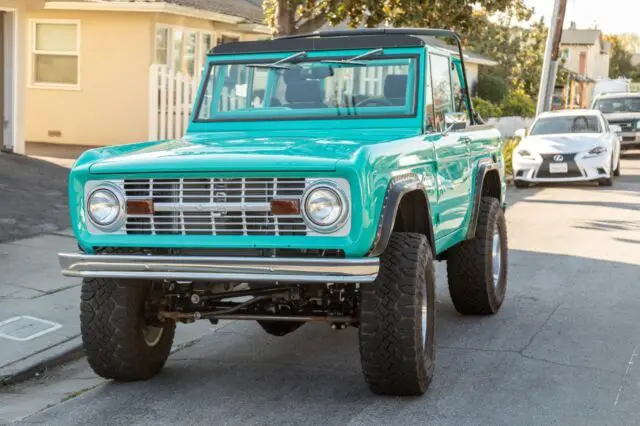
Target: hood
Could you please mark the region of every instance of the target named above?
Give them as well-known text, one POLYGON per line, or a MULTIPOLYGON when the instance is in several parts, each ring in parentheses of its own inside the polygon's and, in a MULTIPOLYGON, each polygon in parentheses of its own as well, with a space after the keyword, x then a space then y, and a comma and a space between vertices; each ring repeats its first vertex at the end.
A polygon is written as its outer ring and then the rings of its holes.
POLYGON ((632 113, 634 112, 629 112, 627 113, 611 113, 603 114, 607 120, 608 121, 622 121, 629 120, 640 119, 640 112, 632 113))
POLYGON ((371 133, 365 132, 358 133, 344 132, 345 137, 333 137, 308 135, 251 136, 235 134, 207 133, 186 136, 180 139, 141 145, 137 148, 113 147, 105 148, 104 151, 90 167, 90 172, 99 174, 112 173, 176 172, 279 171, 334 171, 338 161, 355 159, 364 144, 391 140, 401 137, 397 131, 392 132, 384 131, 371 133))
POLYGON ((602 146, 602 135, 598 134, 559 134, 557 135, 551 135, 529 136, 522 141, 518 146, 531 152, 535 152, 541 154, 564 153, 575 153, 588 151, 598 146, 602 146))

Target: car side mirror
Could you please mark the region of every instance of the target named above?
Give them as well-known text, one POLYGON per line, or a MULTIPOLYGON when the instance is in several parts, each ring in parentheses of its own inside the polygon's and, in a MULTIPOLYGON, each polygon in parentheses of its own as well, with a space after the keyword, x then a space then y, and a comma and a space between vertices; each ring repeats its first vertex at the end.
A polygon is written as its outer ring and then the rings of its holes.
POLYGON ((516 130, 514 136, 523 139, 525 136, 526 138, 527 133, 526 129, 523 128, 516 130))
POLYGON ((614 133, 620 133, 622 132, 622 128, 620 126, 616 125, 609 125, 610 131, 614 133))
POLYGON ((445 114, 445 127, 450 130, 458 130, 465 129, 468 124, 468 118, 466 113, 462 112, 453 112, 445 114))

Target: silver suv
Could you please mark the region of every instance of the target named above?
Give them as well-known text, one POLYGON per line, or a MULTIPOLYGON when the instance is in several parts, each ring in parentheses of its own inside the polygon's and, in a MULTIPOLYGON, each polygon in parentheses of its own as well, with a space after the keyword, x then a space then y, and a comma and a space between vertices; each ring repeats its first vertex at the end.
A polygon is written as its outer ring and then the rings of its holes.
POLYGON ((592 103, 592 108, 600 110, 603 113, 609 124, 621 126, 621 151, 633 149, 640 149, 640 93, 632 93, 620 93, 602 94, 595 97, 592 103))

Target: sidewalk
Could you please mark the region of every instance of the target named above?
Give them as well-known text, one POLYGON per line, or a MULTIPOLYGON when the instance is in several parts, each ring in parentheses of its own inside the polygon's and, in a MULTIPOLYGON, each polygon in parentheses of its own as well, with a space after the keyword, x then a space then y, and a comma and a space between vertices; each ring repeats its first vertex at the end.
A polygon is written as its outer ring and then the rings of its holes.
MULTIPOLYGON (((57 253, 61 251, 75 251, 77 246, 70 230, 60 232, 0 244, 0 348, 0 387, 28 379, 64 362, 83 356, 81 345, 79 317, 80 291, 80 279, 66 278, 60 274, 57 253)), ((174 346, 175 350, 190 344, 223 325, 214 326, 205 320, 186 326, 178 325, 174 346)))
MULTIPOLYGON (((66 361, 82 356, 79 319, 80 291, 81 280, 62 277, 56 254, 63 251, 77 251, 77 244, 69 226, 67 202, 67 168, 83 148, 78 148, 77 152, 68 152, 69 148, 35 144, 28 149, 36 158, 0 153, 0 386, 24 380, 66 361)), ((209 322, 202 321, 188 326, 177 326, 174 350, 192 342, 215 329, 209 322)))
POLYGON ((79 335, 79 306, 80 290, 79 281, 61 276, 56 255, 58 251, 68 250, 73 251, 77 249, 75 239, 67 231, 14 241, 10 243, 0 244, 0 344, 3 348, 0 352, 0 384, 18 379, 40 365, 50 365, 52 361, 79 353, 80 342, 79 335))

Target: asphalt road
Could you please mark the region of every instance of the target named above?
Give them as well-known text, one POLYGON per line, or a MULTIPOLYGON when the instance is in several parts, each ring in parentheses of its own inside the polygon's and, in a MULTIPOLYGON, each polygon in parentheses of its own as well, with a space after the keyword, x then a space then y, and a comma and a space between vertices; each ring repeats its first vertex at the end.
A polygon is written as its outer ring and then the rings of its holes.
POLYGON ((231 323, 171 357, 163 373, 151 381, 139 383, 107 383, 26 419, 24 423, 61 425, 204 424, 250 425, 255 424, 398 425, 439 424, 526 425, 640 424, 640 285, 640 154, 622 161, 622 175, 611 189, 588 185, 546 187, 511 191, 507 215, 509 230, 509 283, 507 299, 499 315, 483 318, 459 316, 454 310, 447 291, 442 265, 438 265, 437 360, 436 376, 426 396, 415 398, 378 397, 369 392, 360 375, 356 330, 334 332, 324 326, 306 325, 294 334, 281 338, 267 336, 255 323, 231 323))

